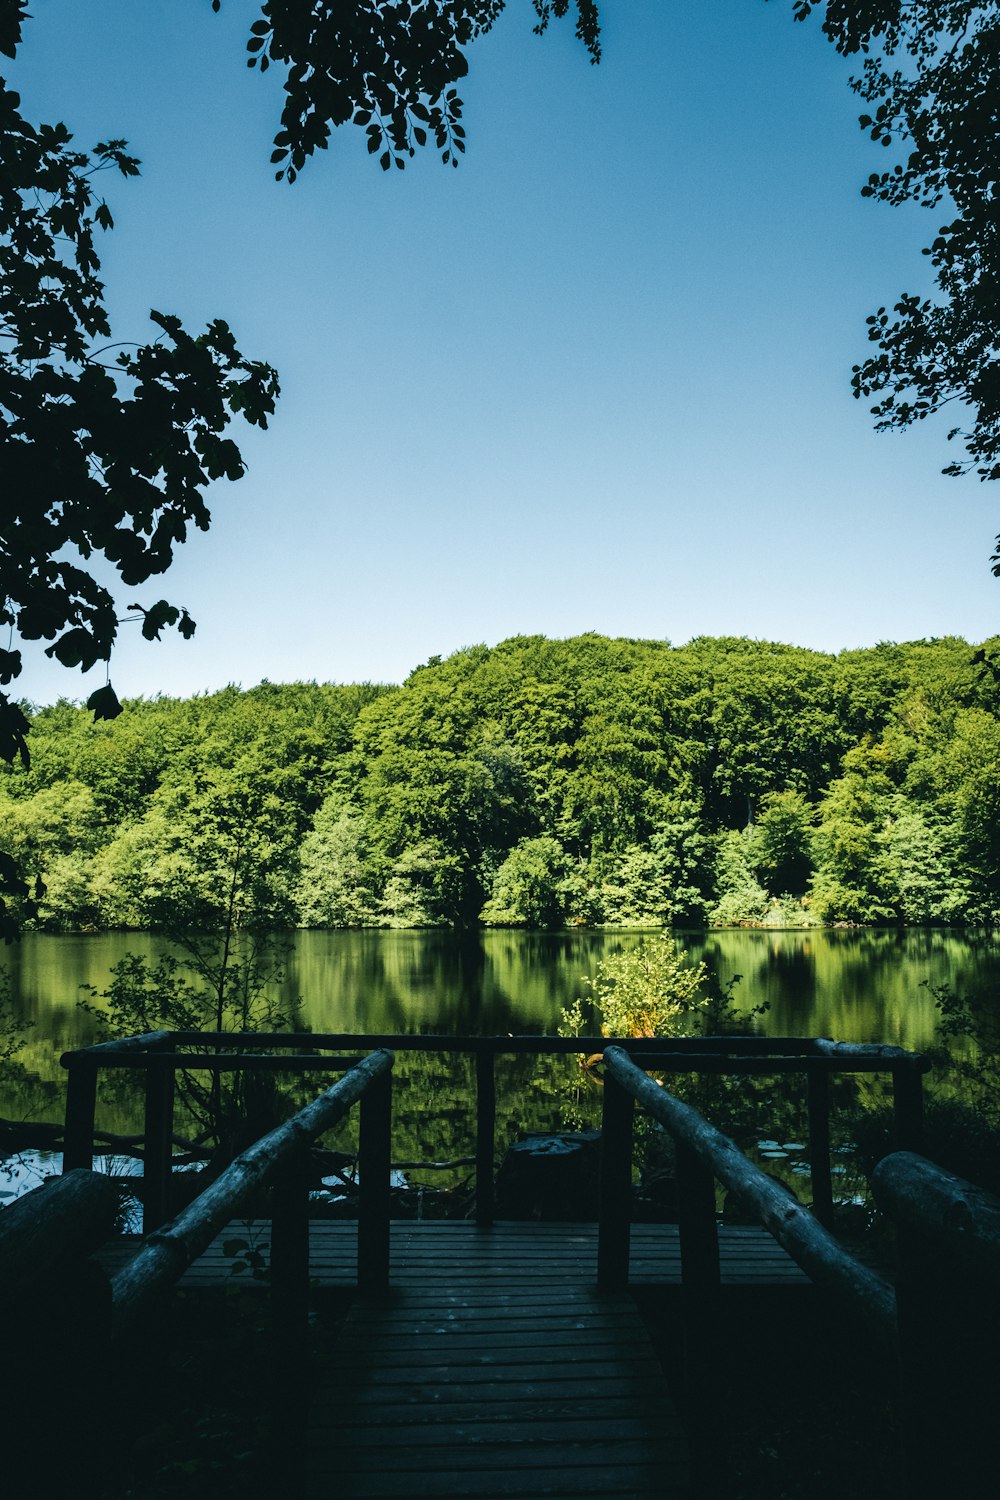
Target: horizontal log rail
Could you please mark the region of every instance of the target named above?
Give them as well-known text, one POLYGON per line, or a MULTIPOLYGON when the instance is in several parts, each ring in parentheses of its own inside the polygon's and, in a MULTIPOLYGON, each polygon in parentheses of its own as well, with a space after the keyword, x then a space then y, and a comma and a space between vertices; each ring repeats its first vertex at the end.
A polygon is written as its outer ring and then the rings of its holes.
MULTIPOLYGON (((826 1074, 845 1071, 870 1073, 891 1071, 899 1067, 922 1075, 928 1065, 926 1058, 903 1054, 903 1060, 885 1058, 882 1054, 840 1055, 834 1053, 759 1055, 743 1055, 714 1052, 694 1052, 674 1053, 636 1045, 634 1040, 626 1051, 638 1065, 672 1073, 692 1072, 727 1074, 775 1074, 799 1072, 826 1074)), ((619 1042, 606 1041, 603 1046, 621 1046, 619 1042)), ((139 1060, 133 1057, 128 1065, 134 1065, 139 1060)))
POLYGON ((541 1034, 471 1036, 446 1033, 378 1033, 250 1032, 180 1030, 99 1043, 62 1054, 64 1067, 92 1058, 103 1066, 114 1066, 117 1053, 175 1046, 242 1048, 248 1051, 275 1048, 306 1051, 368 1051, 382 1046, 397 1051, 575 1054, 600 1052, 609 1045, 668 1054, 756 1055, 838 1059, 844 1067, 909 1066, 925 1072, 931 1064, 924 1056, 891 1045, 843 1043, 823 1038, 781 1037, 773 1038, 751 1035, 652 1037, 564 1036, 541 1034))
POLYGON ((171 1153, 174 1070, 320 1072, 348 1065, 352 1059, 341 1055, 385 1047, 393 1051, 471 1055, 476 1061, 476 1220, 483 1227, 493 1223, 496 1117, 496 1057, 503 1055, 602 1055, 610 1047, 621 1048, 642 1064, 664 1072, 756 1074, 804 1072, 808 1086, 809 1149, 814 1214, 824 1224, 832 1221, 833 1203, 829 1126, 829 1076, 835 1072, 889 1071, 893 1080, 896 1147, 916 1150, 921 1143, 922 1075, 930 1064, 926 1058, 894 1046, 842 1043, 820 1038, 732 1035, 672 1038, 526 1035, 474 1036, 428 1033, 408 1035, 376 1033, 206 1032, 179 1030, 102 1043, 65 1053, 61 1060, 68 1073, 64 1153, 64 1169, 92 1166, 98 1070, 112 1068, 146 1070, 146 1101, 144 1227, 153 1227, 165 1217, 171 1153))
POLYGON ((897 1152, 882 1159, 872 1173, 872 1186, 877 1204, 900 1225, 939 1246, 968 1268, 990 1274, 1000 1282, 1000 1198, 913 1153, 897 1152))
POLYGON ((159 1068, 170 1066, 177 1070, 223 1072, 252 1070, 300 1072, 321 1071, 341 1071, 357 1064, 361 1055, 356 1052, 350 1056, 328 1055, 280 1055, 269 1053, 220 1051, 211 1053, 158 1050, 154 1053, 128 1052, 104 1058, 100 1067, 139 1071, 148 1069, 151 1064, 159 1068))
POLYGON ((358 1268, 360 1285, 369 1290, 386 1284, 388 1274, 389 1132, 392 1053, 382 1048, 357 1062, 344 1076, 291 1119, 246 1150, 178 1216, 149 1235, 136 1257, 112 1279, 112 1336, 117 1340, 134 1330, 166 1292, 253 1195, 268 1184, 283 1188, 288 1200, 275 1215, 272 1234, 272 1285, 283 1328, 302 1323, 308 1286, 307 1188, 302 1169, 305 1154, 317 1137, 341 1120, 356 1102, 362 1105, 359 1186, 358 1268))
POLYGON ((628 1217, 621 1212, 630 1183, 632 1102, 637 1103, 670 1132, 679 1146, 682 1204, 680 1229, 683 1282, 719 1285, 713 1180, 717 1178, 774 1237, 812 1279, 863 1312, 885 1342, 893 1346, 896 1333, 895 1293, 886 1281, 850 1256, 806 1208, 745 1157, 733 1141, 650 1077, 621 1048, 611 1047, 603 1053, 606 1073, 601 1195, 602 1217, 599 1229, 599 1281, 611 1289, 628 1282, 628 1217))
POLYGON ((1000 1338, 1000 1198, 914 1154, 899 1151, 881 1160, 871 1176, 877 1205, 895 1221, 901 1386, 900 1422, 903 1444, 906 1495, 924 1500, 946 1493, 969 1495, 986 1493, 996 1482, 996 1415, 1000 1392, 996 1353, 1000 1338))
POLYGON ((49 1180, 16 1201, 0 1214, 0 1282, 8 1295, 17 1295, 45 1278, 57 1263, 85 1259, 112 1235, 122 1200, 116 1183, 106 1176, 78 1170, 49 1180))

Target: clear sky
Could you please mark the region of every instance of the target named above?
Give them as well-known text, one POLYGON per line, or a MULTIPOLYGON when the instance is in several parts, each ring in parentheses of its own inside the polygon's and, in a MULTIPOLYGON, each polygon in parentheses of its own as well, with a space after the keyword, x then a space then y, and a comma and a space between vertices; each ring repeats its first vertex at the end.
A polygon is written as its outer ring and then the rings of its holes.
MULTIPOLYGON (((178 313, 191 329, 218 315, 229 320, 244 351, 279 366, 284 394, 269 433, 233 429, 251 468, 243 481, 212 488, 213 530, 194 534, 164 579, 120 596, 149 603, 164 592, 199 621, 195 639, 147 645, 126 625, 110 674, 119 694, 187 693, 260 680, 399 680, 428 656, 525 632, 561 637, 586 630, 683 642, 697 634, 746 634, 830 650, 953 632, 977 640, 997 632, 1000 588, 987 563, 1000 522, 1000 495, 972 479, 945 479, 947 419, 901 435, 878 436, 850 389, 850 366, 866 352, 864 316, 902 291, 926 289, 926 245, 943 212, 891 209, 862 201, 858 187, 888 156, 859 131, 849 69, 812 25, 792 24, 790 0, 603 0, 604 62, 593 68, 565 22, 536 39, 528 0, 512 0, 494 34, 473 46, 464 85, 469 152, 456 172, 431 155, 384 175, 357 130, 341 130, 292 187, 274 182, 268 159, 280 105, 279 81, 244 66, 252 0, 152 0, 35 0, 19 60, 6 69, 31 120, 64 118, 82 146, 123 135, 144 164, 140 180, 105 181, 117 228, 102 243, 116 337, 150 338, 149 307, 178 313)), ((88 693, 105 675, 68 673, 34 652, 19 687, 36 702, 88 693)))

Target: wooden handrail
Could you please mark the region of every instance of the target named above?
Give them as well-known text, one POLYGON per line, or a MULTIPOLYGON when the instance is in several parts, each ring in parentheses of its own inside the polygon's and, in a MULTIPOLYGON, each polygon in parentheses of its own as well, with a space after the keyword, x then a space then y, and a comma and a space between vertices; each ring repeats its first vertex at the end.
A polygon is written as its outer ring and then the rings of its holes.
MULTIPOLYGON (((834 1053, 822 1054, 729 1055, 721 1053, 684 1052, 679 1054, 659 1051, 648 1044, 639 1046, 633 1042, 629 1049, 621 1048, 640 1066, 672 1073, 691 1072, 769 1075, 789 1073, 826 1074, 845 1071, 870 1073, 891 1071, 902 1066, 922 1072, 924 1059, 904 1054, 905 1062, 901 1064, 898 1059, 888 1059, 883 1054, 838 1055, 834 1053)), ((619 1043, 605 1042, 605 1049, 619 1043)))
POLYGON ((75 1059, 93 1059, 103 1066, 132 1065, 119 1057, 121 1053, 172 1044, 176 1047, 238 1047, 250 1052, 273 1048, 311 1052, 331 1050, 346 1052, 386 1047, 394 1051, 427 1051, 504 1054, 537 1053, 553 1054, 600 1053, 610 1046, 662 1056, 753 1056, 798 1058, 806 1062, 827 1059, 848 1071, 889 1070, 896 1065, 912 1065, 924 1072, 930 1065, 928 1058, 893 1046, 836 1042, 822 1038, 779 1037, 771 1038, 754 1035, 689 1036, 664 1038, 598 1035, 570 1037, 542 1034, 476 1036, 427 1033, 358 1033, 174 1031, 98 1044, 62 1054, 62 1066, 71 1067, 75 1059))
POLYGON ((917 1065, 921 1071, 927 1071, 931 1067, 930 1059, 922 1054, 916 1054, 894 1045, 886 1044, 863 1044, 835 1041, 825 1038, 815 1038, 812 1043, 817 1053, 846 1061, 854 1058, 881 1059, 888 1064, 900 1064, 911 1063, 917 1065))
POLYGON ((289 1056, 263 1052, 187 1053, 175 1051, 157 1051, 149 1053, 132 1052, 115 1055, 113 1062, 103 1061, 101 1066, 140 1072, 151 1064, 160 1067, 171 1066, 177 1070, 225 1072, 240 1071, 284 1071, 295 1072, 338 1071, 352 1067, 360 1061, 363 1054, 356 1052, 352 1056, 328 1055, 309 1055, 289 1056))
POLYGON ((117 1054, 132 1052, 149 1052, 165 1046, 175 1033, 163 1030, 148 1033, 91 1044, 83 1048, 74 1049, 61 1055, 60 1062, 63 1067, 71 1066, 73 1062, 92 1060, 106 1065, 109 1059, 117 1054))
POLYGON ((913 1153, 897 1152, 882 1159, 873 1172, 871 1182, 877 1204, 900 1224, 940 1246, 968 1266, 1000 1277, 1000 1198, 913 1153))
POLYGON ((44 1277, 56 1262, 87 1257, 112 1235, 121 1200, 119 1189, 109 1177, 77 1169, 61 1177, 50 1179, 12 1204, 0 1214, 0 1285, 15 1296, 44 1277))
POLYGON ((745 1157, 733 1141, 639 1069, 623 1050, 612 1046, 604 1052, 605 1073, 662 1125, 752 1213, 812 1279, 864 1311, 885 1341, 894 1343, 896 1331, 895 1293, 886 1281, 850 1256, 801 1204, 745 1157))
MULTIPOLYGON (((171 1286, 255 1192, 279 1177, 284 1169, 291 1169, 315 1138, 338 1122, 372 1087, 388 1076, 393 1064, 393 1053, 383 1049, 369 1055, 290 1120, 253 1144, 175 1219, 152 1233, 134 1259, 112 1279, 113 1312, 112 1335, 117 1339, 131 1330, 165 1290, 171 1286)), ((378 1157, 368 1152, 369 1174, 378 1171, 378 1157)), ((384 1167, 388 1184, 388 1152, 386 1148, 384 1167)))
POLYGON ((756 1074, 802 1072, 807 1076, 809 1095, 809 1154, 815 1215, 824 1223, 831 1221, 833 1201, 829 1151, 829 1075, 835 1072, 889 1071, 893 1078, 896 1148, 915 1149, 921 1145, 922 1074, 930 1064, 927 1058, 892 1046, 845 1043, 816 1038, 733 1035, 670 1038, 530 1035, 373 1034, 286 1032, 233 1032, 177 1030, 105 1043, 62 1054, 68 1074, 64 1168, 92 1165, 97 1069, 101 1068, 147 1069, 147 1131, 154 1145, 148 1153, 143 1225, 154 1228, 166 1215, 172 1129, 172 1070, 310 1072, 349 1066, 354 1059, 330 1053, 387 1047, 396 1052, 464 1053, 476 1059, 476 1220, 482 1227, 493 1223, 496 1107, 495 1065, 498 1055, 601 1055, 614 1046, 623 1049, 639 1063, 666 1072, 756 1074))

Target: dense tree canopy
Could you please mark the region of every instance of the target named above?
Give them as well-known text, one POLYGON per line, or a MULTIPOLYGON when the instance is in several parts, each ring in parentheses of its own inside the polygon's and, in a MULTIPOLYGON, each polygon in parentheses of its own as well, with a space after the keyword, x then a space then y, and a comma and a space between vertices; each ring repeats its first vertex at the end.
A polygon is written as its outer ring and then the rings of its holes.
POLYGON ((248 933, 298 923, 318 927, 621 924, 997 923, 1000 919, 1000 696, 992 664, 999 641, 977 651, 955 638, 830 655, 763 641, 700 638, 683 647, 587 635, 566 642, 524 636, 418 667, 401 688, 263 685, 186 700, 135 701, 114 721, 94 723, 85 711, 64 703, 34 714, 32 763, 0 771, 0 849, 41 885, 36 923, 51 930, 133 926, 165 931, 217 930, 222 916, 248 933))

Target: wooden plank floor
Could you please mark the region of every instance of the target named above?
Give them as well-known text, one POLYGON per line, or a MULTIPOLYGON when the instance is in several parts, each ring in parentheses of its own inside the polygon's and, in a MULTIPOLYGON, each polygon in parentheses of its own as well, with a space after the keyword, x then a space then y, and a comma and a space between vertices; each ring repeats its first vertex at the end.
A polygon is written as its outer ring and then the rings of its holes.
MULTIPOLYGON (((464 1286, 500 1285, 541 1250, 556 1279, 594 1283, 596 1276, 597 1230, 596 1224, 500 1223, 487 1231, 469 1223, 394 1221, 391 1227, 391 1282, 397 1288, 418 1288, 462 1277, 464 1286)), ((719 1231, 721 1269, 723 1285, 809 1285, 807 1277, 763 1228, 722 1225, 719 1231)), ((356 1281, 356 1222, 313 1220, 310 1225, 311 1274, 320 1285, 349 1286, 356 1281)), ((630 1279, 637 1284, 680 1284, 680 1252, 676 1225, 633 1224, 630 1279)), ((233 1221, 182 1278, 182 1287, 229 1281, 233 1261, 222 1252, 227 1239, 249 1239, 261 1245, 268 1243, 271 1229, 267 1221, 233 1221)), ((108 1244, 99 1254, 102 1262, 110 1271, 125 1263, 141 1245, 141 1237, 129 1236, 108 1244)))
MULTIPOLYGON (((392 1235, 392 1291, 382 1300, 355 1299, 310 1416, 307 1485, 309 1500, 394 1500, 398 1497, 467 1497, 472 1500, 537 1500, 543 1497, 630 1497, 634 1500, 667 1500, 689 1494, 687 1445, 665 1379, 636 1306, 627 1293, 601 1295, 596 1288, 596 1225, 504 1224, 487 1231, 460 1224, 395 1224, 392 1235)), ((724 1280, 729 1284, 809 1284, 798 1269, 763 1231, 727 1228, 721 1235, 724 1280)), ((679 1282, 679 1248, 675 1226, 633 1225, 632 1279, 646 1283, 679 1282)), ((336 1253, 351 1262, 351 1247, 340 1243, 336 1253)), ((319 1253, 333 1255, 329 1241, 319 1253)))
MULTIPOLYGON (((355 1297, 311 1405, 306 1463, 309 1500, 439 1500, 458 1495, 473 1500, 535 1500, 545 1497, 631 1497, 635 1500, 668 1500, 688 1494, 687 1449, 666 1381, 634 1302, 628 1294, 600 1294, 596 1287, 597 1228, 595 1224, 502 1223, 485 1230, 468 1223, 404 1222, 391 1225, 391 1289, 382 1298, 355 1297)), ((720 1227, 721 1276, 725 1285, 808 1286, 808 1280, 766 1232, 758 1228, 720 1227)), ((348 1287, 356 1281, 356 1223, 311 1221, 311 1272, 320 1285, 348 1287)), ((638 1284, 679 1284, 680 1258, 676 1225, 633 1225, 631 1279, 638 1284)), ((228 1238, 267 1245, 271 1226, 265 1221, 233 1222, 187 1273, 181 1285, 209 1287, 230 1279, 232 1261, 222 1250, 228 1238)), ((142 1242, 134 1237, 106 1247, 100 1257, 110 1271, 124 1262, 142 1242)))
POLYGON ((687 1447, 666 1383, 635 1305, 627 1294, 602 1295, 585 1282, 555 1276, 532 1257, 514 1277, 471 1284, 438 1276, 421 1287, 408 1285, 379 1300, 356 1298, 334 1351, 329 1372, 311 1407, 306 1493, 313 1500, 382 1500, 407 1496, 539 1500, 544 1497, 679 1497, 688 1494, 687 1447))

